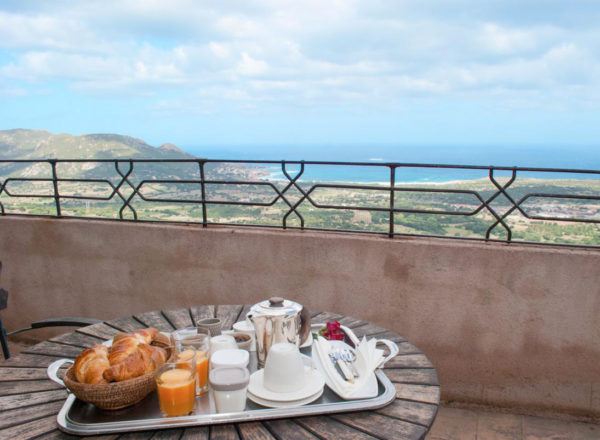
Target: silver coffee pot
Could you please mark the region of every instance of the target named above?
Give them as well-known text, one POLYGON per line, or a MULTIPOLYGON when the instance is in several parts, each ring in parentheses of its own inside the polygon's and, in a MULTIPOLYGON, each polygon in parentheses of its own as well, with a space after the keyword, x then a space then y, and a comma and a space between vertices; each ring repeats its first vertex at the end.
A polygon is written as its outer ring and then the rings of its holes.
POLYGON ((252 306, 246 317, 253 323, 256 334, 256 339, 258 363, 259 367, 263 367, 269 350, 274 343, 287 342, 300 346, 310 337, 311 318, 307 308, 296 302, 284 299, 280 297, 273 297, 268 300, 260 302, 252 306))

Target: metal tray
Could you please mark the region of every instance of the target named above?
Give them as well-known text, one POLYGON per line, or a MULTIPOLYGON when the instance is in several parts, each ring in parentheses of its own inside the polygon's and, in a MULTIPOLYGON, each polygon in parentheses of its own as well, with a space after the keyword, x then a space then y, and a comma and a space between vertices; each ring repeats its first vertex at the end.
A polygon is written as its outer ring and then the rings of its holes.
MULTIPOLYGON (((160 412, 156 390, 135 406, 115 411, 101 410, 90 404, 81 401, 70 393, 57 417, 59 428, 68 433, 80 435, 92 435, 121 432, 230 423, 325 414, 381 408, 394 401, 396 392, 393 384, 381 370, 376 370, 375 374, 378 380, 378 395, 374 398, 355 400, 343 400, 330 390, 326 385, 322 396, 314 402, 303 406, 283 408, 266 408, 247 400, 245 411, 230 413, 216 413, 212 390, 196 398, 196 405, 192 414, 179 417, 163 417, 160 412)), ((250 352, 249 370, 252 372, 257 370, 257 358, 255 352, 250 352)), ((310 356, 312 348, 302 348, 301 352, 310 356)))

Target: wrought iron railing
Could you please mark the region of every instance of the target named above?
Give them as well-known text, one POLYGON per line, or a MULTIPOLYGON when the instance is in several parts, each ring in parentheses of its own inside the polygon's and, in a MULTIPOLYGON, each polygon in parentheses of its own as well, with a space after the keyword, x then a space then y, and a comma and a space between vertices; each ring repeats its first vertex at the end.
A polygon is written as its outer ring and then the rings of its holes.
POLYGON ((277 161, 185 159, 123 159, 71 160, 50 159, 46 160, 0 160, 0 214, 5 215, 38 215, 58 217, 101 218, 130 221, 165 221, 214 225, 252 226, 378 234, 390 236, 423 236, 526 243, 546 243, 592 247, 600 247, 600 170, 363 162, 277 161), (356 183, 302 178, 310 167, 333 169, 340 167, 384 170, 385 183, 356 183), (398 176, 415 169, 438 172, 453 172, 474 177, 476 173, 484 179, 434 185, 421 183, 402 183, 398 176), (567 236, 565 240, 548 238, 533 241, 521 232, 533 223, 553 227, 554 234, 567 236), (430 233, 436 222, 428 222, 429 229, 410 219, 420 216, 450 222, 453 234, 430 233), (148 205, 186 205, 191 214, 185 216, 185 210, 163 218, 156 218, 148 205), (338 221, 340 212, 367 212, 378 217, 377 223, 359 220, 338 221), (216 218, 209 211, 217 206, 232 206, 238 208, 237 217, 216 218), (88 204, 104 202, 114 213, 107 215, 90 211, 88 204), (469 224, 464 235, 451 219, 477 219, 476 228, 469 224), (279 219, 266 221, 262 211, 277 206, 279 219), (571 224, 581 224, 584 228, 562 234, 556 227, 571 224), (267 177, 266 170, 275 166, 281 167, 280 178, 267 177), (315 221, 317 211, 333 212, 337 221, 329 221, 324 214, 315 221), (87 204, 85 213, 73 210, 74 204, 83 202, 87 204), (40 209, 34 205, 15 201, 37 199, 40 209), (517 215, 521 222, 517 227, 508 220, 517 215), (306 212, 311 212, 312 223, 306 220, 306 212), (187 168, 178 175, 180 165, 187 168), (175 186, 182 188, 176 191, 168 189, 175 186), (583 236, 573 239, 573 234, 583 236))

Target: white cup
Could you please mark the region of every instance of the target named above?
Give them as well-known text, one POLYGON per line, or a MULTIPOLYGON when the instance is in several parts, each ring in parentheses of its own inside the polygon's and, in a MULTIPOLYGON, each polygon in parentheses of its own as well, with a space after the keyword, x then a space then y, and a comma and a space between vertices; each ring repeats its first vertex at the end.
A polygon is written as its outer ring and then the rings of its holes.
POLYGON ((220 350, 227 349, 237 349, 237 344, 234 337, 230 335, 226 334, 222 334, 217 336, 211 337, 210 344, 210 354, 211 356, 216 352, 220 350))
POLYGON ((300 390, 306 385, 304 362, 298 348, 295 344, 287 343, 277 343, 272 345, 269 350, 265 364, 264 373, 264 387, 273 392, 280 393, 288 393, 300 390))
POLYGON ((250 335, 251 339, 250 351, 256 351, 256 345, 255 330, 253 324, 248 320, 243 320, 245 321, 240 321, 233 324, 233 329, 238 332, 243 333, 250 335))

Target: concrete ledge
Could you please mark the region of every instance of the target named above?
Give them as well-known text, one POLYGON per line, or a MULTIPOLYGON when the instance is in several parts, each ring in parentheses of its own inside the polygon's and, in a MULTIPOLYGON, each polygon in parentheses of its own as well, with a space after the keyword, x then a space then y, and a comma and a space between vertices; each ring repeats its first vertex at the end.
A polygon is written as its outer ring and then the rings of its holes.
POLYGON ((405 336, 426 353, 438 370, 444 399, 496 405, 558 410, 583 415, 600 415, 600 251, 413 238, 392 240, 380 237, 256 229, 208 228, 159 224, 11 217, 0 217, 0 257, 5 266, 0 285, 10 292, 8 311, 3 312, 3 319, 10 330, 48 316, 75 315, 107 319, 148 310, 183 307, 203 303, 252 303, 276 294, 297 300, 310 307, 356 316, 391 329, 405 336))

